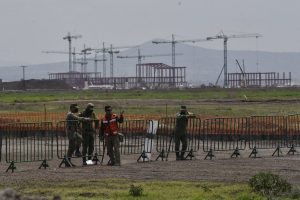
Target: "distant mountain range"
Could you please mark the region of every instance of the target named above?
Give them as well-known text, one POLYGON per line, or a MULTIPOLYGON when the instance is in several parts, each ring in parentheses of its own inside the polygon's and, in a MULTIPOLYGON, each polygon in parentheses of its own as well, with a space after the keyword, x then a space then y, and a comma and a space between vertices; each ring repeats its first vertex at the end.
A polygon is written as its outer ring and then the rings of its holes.
MULTIPOLYGON (((292 80, 293 84, 300 84, 300 70, 297 69, 300 67, 300 53, 282 53, 246 51, 232 51, 228 50, 228 72, 240 72, 235 60, 238 59, 241 64, 244 59, 246 73, 247 72, 278 72, 282 75, 284 71, 288 77, 288 72, 292 72, 292 80)), ((214 50, 180 43, 176 45, 176 53, 181 53, 184 55, 176 56, 176 66, 187 66, 187 81, 197 85, 202 84, 215 83, 223 65, 223 50, 214 50)), ((62 62, 58 63, 49 63, 29 66, 26 70, 26 79, 48 79, 48 73, 64 72, 68 72, 68 62, 62 62)), ((115 76, 135 76, 135 66, 137 63, 137 58, 125 59, 115 58, 114 59, 114 72, 115 76)), ((22 72, 20 67, 12 66, 7 66, 5 62, 0 62, 0 77, 4 82, 20 80, 22 77, 22 72)), ((140 45, 141 53, 149 55, 154 54, 171 54, 171 45, 167 44, 155 45, 150 41, 140 45)), ((142 63, 159 62, 171 65, 171 56, 167 57, 150 57, 142 60, 142 63)), ((137 49, 127 49, 129 50, 122 51, 117 55, 127 56, 137 56, 137 49)), ((94 63, 90 60, 88 67, 88 71, 94 71, 94 63)), ((98 71, 102 72, 102 63, 98 63, 98 71)), ((107 74, 109 74, 109 59, 106 64, 107 74)), ((76 70, 80 70, 80 66, 78 65, 76 70)), ((221 76, 220 83, 222 83, 223 76, 221 76)), ((68 59, 66 54, 66 60, 68 59)), ((101 53, 99 56, 102 57, 101 53)))

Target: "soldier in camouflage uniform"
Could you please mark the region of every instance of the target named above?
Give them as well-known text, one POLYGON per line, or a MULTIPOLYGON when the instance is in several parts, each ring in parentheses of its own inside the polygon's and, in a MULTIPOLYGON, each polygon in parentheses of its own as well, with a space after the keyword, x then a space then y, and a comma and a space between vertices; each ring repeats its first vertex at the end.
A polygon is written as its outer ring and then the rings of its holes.
POLYGON ((196 116, 192 113, 189 113, 187 110, 186 106, 181 106, 180 112, 176 114, 176 122, 174 135, 175 139, 175 146, 176 156, 176 160, 185 160, 184 154, 185 154, 187 147, 187 131, 186 129, 188 124, 188 120, 189 118, 193 118, 196 116), (180 149, 180 141, 182 144, 182 148, 180 152, 180 149))
POLYGON ((94 104, 90 103, 88 103, 86 109, 80 114, 78 115, 81 117, 88 118, 91 120, 82 122, 82 135, 83 139, 82 146, 82 153, 83 165, 87 165, 86 160, 86 153, 88 153, 88 160, 91 160, 94 149, 94 138, 96 131, 99 127, 99 121, 96 116, 94 112, 94 104))
MULTIPOLYGON (((79 109, 77 104, 71 104, 70 106, 70 110, 67 114, 66 119, 66 123, 67 133, 69 141, 69 145, 67 153, 67 156, 70 164, 73 165, 71 162, 71 158, 74 152, 74 151, 79 149, 82 141, 82 137, 80 133, 79 132, 79 122, 84 120, 86 120, 82 117, 77 116, 78 110, 79 109)), ((65 165, 68 167, 70 167, 69 163, 65 165)), ((78 156, 78 151, 77 154, 78 156)))

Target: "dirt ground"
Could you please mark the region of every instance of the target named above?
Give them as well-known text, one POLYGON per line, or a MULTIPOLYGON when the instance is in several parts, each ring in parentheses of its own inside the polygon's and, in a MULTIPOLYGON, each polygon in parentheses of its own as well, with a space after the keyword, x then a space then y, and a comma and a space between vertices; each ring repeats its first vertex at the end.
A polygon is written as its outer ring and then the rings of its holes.
MULTIPOLYGON (((135 162, 140 155, 122 155, 122 166, 106 166, 107 158, 105 158, 102 165, 81 166, 81 159, 75 159, 74 163, 78 165, 73 168, 58 167, 60 160, 56 159, 49 161, 50 168, 44 169, 38 169, 40 163, 16 163, 17 170, 13 173, 5 171, 9 165, 3 161, 0 165, 0 183, 18 183, 31 182, 35 180, 49 181, 53 182, 67 180, 84 180, 88 179, 95 180, 100 180, 106 178, 122 178, 136 180, 172 180, 225 182, 229 183, 240 182, 247 182, 251 176, 262 171, 270 171, 280 175, 292 183, 300 184, 300 154, 296 154, 292 156, 285 155, 289 149, 283 149, 283 156, 279 157, 271 157, 273 150, 259 150, 258 155, 261 158, 248 158, 250 150, 241 151, 241 156, 237 158, 230 158, 231 152, 215 152, 215 157, 211 160, 204 160, 206 153, 202 152, 196 152, 196 156, 194 160, 179 161, 175 161, 174 154, 170 154, 168 161, 135 162)), ((152 154, 152 160, 156 160, 157 154, 152 154)))

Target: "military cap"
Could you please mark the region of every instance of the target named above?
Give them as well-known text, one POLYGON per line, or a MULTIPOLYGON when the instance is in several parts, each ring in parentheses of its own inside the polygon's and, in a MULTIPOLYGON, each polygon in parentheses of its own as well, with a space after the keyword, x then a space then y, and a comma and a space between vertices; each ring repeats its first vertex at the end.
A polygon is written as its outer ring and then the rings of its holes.
POLYGON ((184 105, 183 105, 179 108, 182 110, 186 110, 188 108, 184 105))
POLYGON ((106 105, 104 109, 106 110, 104 111, 111 111, 112 109, 113 108, 109 105, 106 105))
POLYGON ((79 108, 78 104, 74 103, 73 103, 71 104, 70 105, 70 109, 75 108, 79 108))
POLYGON ((94 106, 94 104, 92 103, 88 103, 86 108, 92 110, 93 110, 94 106))

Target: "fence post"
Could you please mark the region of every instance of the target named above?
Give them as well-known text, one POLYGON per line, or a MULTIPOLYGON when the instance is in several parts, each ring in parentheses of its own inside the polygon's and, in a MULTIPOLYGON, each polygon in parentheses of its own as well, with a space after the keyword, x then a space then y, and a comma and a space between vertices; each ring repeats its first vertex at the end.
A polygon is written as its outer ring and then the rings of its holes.
POLYGON ((205 160, 206 160, 208 156, 209 157, 211 161, 213 159, 211 158, 216 156, 213 154, 213 150, 211 148, 208 153, 204 159, 205 160))
POLYGON ((14 161, 11 161, 10 165, 9 166, 6 171, 7 172, 10 170, 12 170, 12 174, 16 168, 14 161))

